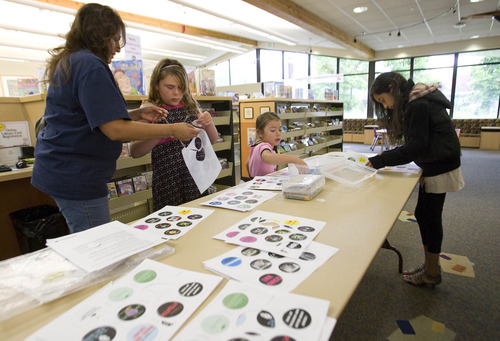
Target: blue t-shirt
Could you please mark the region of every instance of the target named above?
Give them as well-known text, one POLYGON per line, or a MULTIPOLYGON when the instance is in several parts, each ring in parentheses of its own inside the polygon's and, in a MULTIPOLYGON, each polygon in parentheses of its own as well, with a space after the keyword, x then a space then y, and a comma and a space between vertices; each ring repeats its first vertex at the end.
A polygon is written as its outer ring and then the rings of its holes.
POLYGON ((35 160, 31 184, 40 190, 56 198, 75 200, 87 200, 99 198, 107 195, 107 183, 115 173, 116 161, 122 151, 122 142, 109 140, 100 130, 99 125, 118 119, 130 119, 124 98, 108 66, 99 58, 87 50, 80 50, 71 55, 71 75, 68 82, 59 86, 50 86, 47 95, 44 115, 47 125, 39 134, 35 149, 35 160))

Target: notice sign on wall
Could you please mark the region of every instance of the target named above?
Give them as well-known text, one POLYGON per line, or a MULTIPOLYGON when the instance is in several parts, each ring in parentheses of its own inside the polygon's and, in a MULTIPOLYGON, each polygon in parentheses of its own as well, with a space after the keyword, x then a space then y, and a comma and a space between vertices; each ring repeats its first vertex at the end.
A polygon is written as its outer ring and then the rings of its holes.
POLYGON ((0 148, 12 147, 21 146, 31 146, 31 142, 30 138, 28 122, 26 121, 14 121, 10 122, 0 122, 0 148))

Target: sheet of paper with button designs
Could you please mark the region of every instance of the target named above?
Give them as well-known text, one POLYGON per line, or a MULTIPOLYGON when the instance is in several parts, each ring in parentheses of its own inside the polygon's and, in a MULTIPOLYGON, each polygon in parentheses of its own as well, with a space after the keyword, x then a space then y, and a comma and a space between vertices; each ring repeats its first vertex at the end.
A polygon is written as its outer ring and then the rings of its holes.
POLYGON ((275 196, 277 193, 266 191, 262 191, 238 188, 232 188, 222 192, 208 201, 201 203, 203 205, 222 208, 246 212, 252 210, 265 201, 275 196))
POLYGON ((224 231, 214 236, 213 238, 223 240, 228 243, 240 245, 274 253, 293 258, 299 258, 323 227, 326 223, 321 221, 264 211, 259 210, 248 216, 224 231))
POLYGON ((186 325, 174 339, 175 341, 196 340, 246 340, 250 341, 259 340, 319 340, 323 327, 327 319, 329 301, 313 297, 261 289, 250 285, 230 280, 221 291, 190 323, 186 325))
POLYGON ((29 341, 60 340, 169 340, 219 284, 222 278, 218 276, 175 268, 152 260, 146 259, 132 271, 115 281, 110 283, 27 338, 29 341))
POLYGON ((245 184, 245 188, 249 189, 266 190, 274 190, 281 191, 282 189, 283 182, 288 181, 290 177, 282 176, 258 176, 249 181, 245 184))
POLYGON ((145 231, 145 232, 157 234, 159 238, 166 240, 173 239, 177 239, 182 236, 215 211, 213 210, 176 206, 166 206, 161 209, 137 221, 130 225, 133 228, 145 231))

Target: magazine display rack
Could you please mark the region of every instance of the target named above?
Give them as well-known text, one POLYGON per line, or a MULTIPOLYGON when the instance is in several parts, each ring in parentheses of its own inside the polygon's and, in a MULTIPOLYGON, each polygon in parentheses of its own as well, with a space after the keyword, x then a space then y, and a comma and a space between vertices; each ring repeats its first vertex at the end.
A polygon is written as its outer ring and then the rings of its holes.
MULTIPOLYGON (((284 143, 278 148, 278 152, 296 155, 302 158, 334 151, 342 151, 343 137, 343 102, 324 100, 315 100, 280 98, 264 98, 258 99, 240 100, 240 121, 241 165, 245 164, 250 152, 250 146, 255 140, 255 123, 257 116, 266 111, 273 111, 279 115, 282 122, 284 143)), ((244 179, 249 177, 246 167, 241 166, 241 175, 244 179)))

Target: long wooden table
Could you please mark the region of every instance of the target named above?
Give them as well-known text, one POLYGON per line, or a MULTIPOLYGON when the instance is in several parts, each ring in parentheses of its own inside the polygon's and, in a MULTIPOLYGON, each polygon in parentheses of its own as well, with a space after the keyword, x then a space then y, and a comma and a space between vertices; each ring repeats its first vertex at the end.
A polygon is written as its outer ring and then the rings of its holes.
MULTIPOLYGON (((324 221, 328 223, 314 240, 340 249, 339 251, 314 273, 298 286, 293 292, 299 294, 322 298, 330 301, 329 316, 338 318, 356 289, 368 268, 381 247, 418 181, 420 174, 388 173, 379 172, 374 176, 354 188, 327 179, 325 189, 311 201, 304 201, 285 199, 279 194, 261 205, 256 209, 324 221)), ((199 272, 212 273, 204 269, 202 262, 226 252, 235 247, 211 237, 236 223, 253 212, 240 212, 215 207, 215 212, 179 240, 167 242, 175 248, 175 253, 159 261, 169 265, 199 272)), ((83 300, 105 284, 99 284, 34 308, 0 323, 1 340, 22 340, 76 304, 83 300)), ((190 207, 211 208, 200 204, 211 197, 205 197, 182 205, 190 207)), ((202 309, 220 290, 226 281, 225 279, 203 305, 202 309)), ((394 257, 394 270, 397 274, 397 257, 394 257)))

